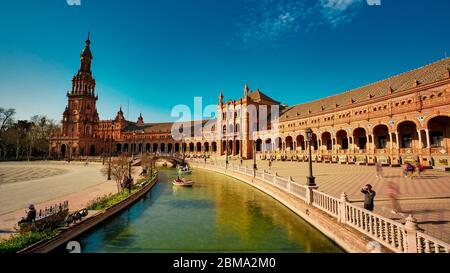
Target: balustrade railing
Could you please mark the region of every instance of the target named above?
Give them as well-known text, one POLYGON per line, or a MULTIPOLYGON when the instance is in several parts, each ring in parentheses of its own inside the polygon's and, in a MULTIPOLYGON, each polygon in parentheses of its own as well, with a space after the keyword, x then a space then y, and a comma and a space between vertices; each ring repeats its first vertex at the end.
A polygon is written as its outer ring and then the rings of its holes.
POLYGON ((394 252, 408 252, 406 233, 405 226, 400 223, 373 213, 360 207, 347 203, 345 203, 345 214, 342 220, 346 224, 354 228, 380 243, 394 252))
POLYGON ((307 191, 307 187, 294 182, 291 182, 290 185, 290 193, 295 196, 306 202, 307 198, 306 200, 307 191))
POLYGON ((421 232, 417 232, 417 253, 450 253, 450 246, 444 242, 441 241, 426 234, 421 232))
POLYGON ((332 196, 326 194, 317 190, 313 190, 313 200, 312 205, 326 212, 330 215, 336 218, 338 218, 339 214, 339 206, 340 200, 332 196))
POLYGON ((200 164, 204 162, 194 160, 193 163, 198 163, 198 167, 207 166, 212 169, 218 169, 224 171, 236 171, 252 178, 255 176, 259 180, 281 189, 318 209, 337 219, 340 223, 351 227, 362 233, 394 252, 403 253, 450 253, 450 244, 437 239, 418 230, 415 219, 411 216, 406 219, 406 225, 376 214, 365 209, 354 205, 348 202, 345 193, 340 199, 324 193, 316 189, 301 185, 293 181, 291 177, 286 178, 270 173, 265 170, 258 170, 254 173, 251 167, 234 166, 229 164, 228 169, 225 163, 211 161, 209 164, 200 164))
POLYGON ((288 190, 289 180, 278 176, 275 176, 274 181, 274 183, 276 186, 285 190, 288 190))

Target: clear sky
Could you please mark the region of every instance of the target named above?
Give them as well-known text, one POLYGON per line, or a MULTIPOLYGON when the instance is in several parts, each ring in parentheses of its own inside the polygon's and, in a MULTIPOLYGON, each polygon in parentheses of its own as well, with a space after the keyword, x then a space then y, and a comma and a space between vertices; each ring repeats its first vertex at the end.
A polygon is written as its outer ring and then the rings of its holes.
POLYGON ((444 58, 447 51, 450 56, 450 0, 381 0, 381 6, 369 6, 365 0, 99 0, 2 0, 0 6, 0 107, 13 107, 17 109, 17 119, 26 119, 35 114, 44 114, 59 121, 66 104, 66 92, 70 89, 72 77, 79 67, 79 56, 88 32, 91 31, 92 51, 94 56, 93 69, 99 95, 98 110, 102 119, 113 118, 121 104, 126 114, 128 102, 130 119, 134 121, 141 111, 146 122, 171 120, 169 111, 177 104, 193 105, 193 96, 202 96, 204 104, 216 103, 219 91, 223 90, 226 99, 241 97, 245 82, 253 89, 259 88, 265 93, 286 104, 291 105, 325 97, 370 83, 444 58))

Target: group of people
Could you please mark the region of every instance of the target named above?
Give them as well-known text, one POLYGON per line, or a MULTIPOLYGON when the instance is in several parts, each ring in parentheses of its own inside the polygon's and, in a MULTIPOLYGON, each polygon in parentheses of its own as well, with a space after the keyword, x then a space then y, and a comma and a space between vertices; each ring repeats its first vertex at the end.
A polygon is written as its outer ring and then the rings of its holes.
POLYGON ((403 163, 403 175, 406 179, 408 177, 412 178, 416 175, 420 177, 424 170, 424 166, 419 163, 416 163, 415 166, 413 164, 409 163, 405 163, 404 165, 403 163))

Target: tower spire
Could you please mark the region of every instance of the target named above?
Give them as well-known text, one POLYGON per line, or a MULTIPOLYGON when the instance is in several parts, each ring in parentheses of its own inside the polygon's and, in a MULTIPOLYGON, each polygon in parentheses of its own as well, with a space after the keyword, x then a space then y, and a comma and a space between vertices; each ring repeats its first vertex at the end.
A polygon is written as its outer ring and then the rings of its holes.
POLYGON ((223 94, 222 90, 220 90, 219 99, 219 104, 222 104, 223 102, 224 97, 223 94))
POLYGON ((244 87, 244 95, 247 96, 249 91, 249 88, 247 82, 244 87))

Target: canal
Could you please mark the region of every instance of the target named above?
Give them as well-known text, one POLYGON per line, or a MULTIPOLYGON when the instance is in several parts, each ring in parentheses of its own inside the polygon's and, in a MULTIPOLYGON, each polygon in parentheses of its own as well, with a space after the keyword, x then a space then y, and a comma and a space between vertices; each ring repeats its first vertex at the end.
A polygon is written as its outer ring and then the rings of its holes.
POLYGON ((178 188, 173 186, 171 180, 178 175, 174 169, 159 169, 159 182, 149 194, 126 210, 77 239, 81 244, 83 253, 113 253, 130 252, 134 253, 171 252, 320 252, 344 252, 341 248, 294 213, 267 195, 248 185, 233 178, 205 170, 196 170, 188 177, 196 182, 193 188, 178 188))

